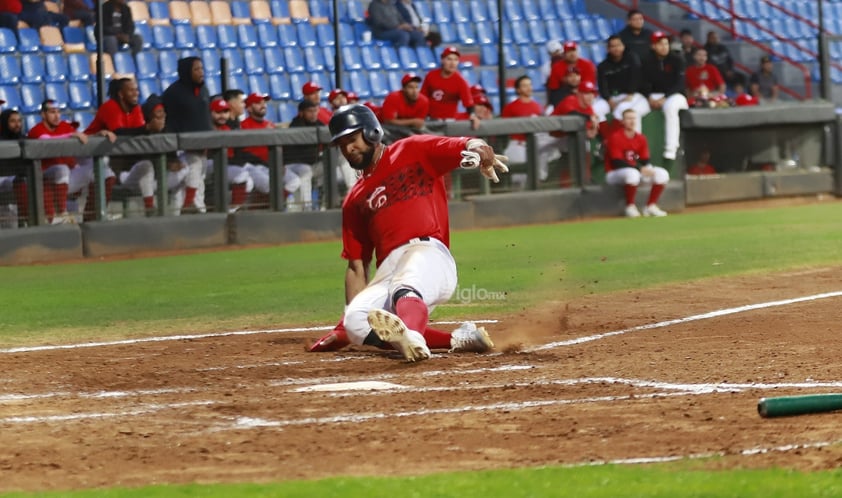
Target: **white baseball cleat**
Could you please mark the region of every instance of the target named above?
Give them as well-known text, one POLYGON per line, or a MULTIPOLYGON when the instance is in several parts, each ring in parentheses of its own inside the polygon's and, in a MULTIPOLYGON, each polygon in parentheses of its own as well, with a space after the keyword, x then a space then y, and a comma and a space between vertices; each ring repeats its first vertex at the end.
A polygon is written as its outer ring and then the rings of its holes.
POLYGON ((475 323, 471 322, 464 322, 456 329, 451 333, 451 348, 448 352, 455 353, 472 352, 483 353, 492 349, 494 345, 490 337, 484 327, 477 327, 475 323))
POLYGON ((643 215, 649 217, 660 217, 667 216, 667 212, 664 211, 655 204, 650 204, 645 207, 643 211, 643 215))
POLYGON ((412 362, 424 360, 431 357, 431 353, 421 333, 408 329, 402 320, 397 315, 381 309, 373 309, 368 314, 368 322, 375 334, 382 340, 389 343, 404 356, 407 361, 412 362))
POLYGON ((637 218, 641 216, 641 214, 636 205, 632 204, 630 204, 626 206, 625 211, 625 216, 629 218, 637 218))

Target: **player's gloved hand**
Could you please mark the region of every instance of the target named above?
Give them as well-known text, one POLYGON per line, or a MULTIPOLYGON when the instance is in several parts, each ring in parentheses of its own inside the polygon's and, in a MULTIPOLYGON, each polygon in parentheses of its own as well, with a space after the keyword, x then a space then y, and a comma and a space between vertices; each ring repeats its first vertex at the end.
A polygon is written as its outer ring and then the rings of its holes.
POLYGON ((466 150, 461 152, 462 158, 460 166, 464 168, 470 168, 479 167, 482 175, 495 183, 499 182, 497 171, 505 173, 509 171, 506 164, 508 160, 507 156, 495 154, 493 148, 484 141, 480 139, 470 139, 466 145, 466 150))

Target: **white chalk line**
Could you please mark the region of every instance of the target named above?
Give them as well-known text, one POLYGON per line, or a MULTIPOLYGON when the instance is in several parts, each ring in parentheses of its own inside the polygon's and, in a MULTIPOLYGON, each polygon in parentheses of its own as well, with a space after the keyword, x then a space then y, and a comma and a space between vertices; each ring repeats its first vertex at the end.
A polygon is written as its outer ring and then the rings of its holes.
POLYGON ((129 410, 109 412, 78 413, 54 415, 28 416, 17 416, 0 418, 0 424, 21 424, 67 422, 94 419, 129 417, 139 416, 165 410, 193 406, 205 406, 217 403, 217 401, 207 400, 201 400, 199 401, 159 404, 148 404, 143 407, 129 410))
MULTIPOLYGON (((64 344, 59 345, 26 346, 0 349, 0 354, 25 353, 32 352, 113 346, 172 341, 193 340, 218 337, 241 336, 268 334, 325 331, 331 330, 336 326, 316 326, 312 327, 300 327, 257 330, 248 330, 169 336, 159 336, 122 340, 64 344)), ((484 324, 498 323, 500 321, 493 319, 486 320, 470 320, 475 323, 484 324)), ((434 324, 447 325, 461 324, 463 321, 439 321, 434 324)))
POLYGON ((623 329, 619 330, 551 343, 526 349, 525 352, 533 352, 561 347, 581 344, 628 333, 659 328, 701 320, 772 307, 783 306, 798 303, 842 296, 842 290, 814 295, 742 306, 713 311, 701 314, 623 329))

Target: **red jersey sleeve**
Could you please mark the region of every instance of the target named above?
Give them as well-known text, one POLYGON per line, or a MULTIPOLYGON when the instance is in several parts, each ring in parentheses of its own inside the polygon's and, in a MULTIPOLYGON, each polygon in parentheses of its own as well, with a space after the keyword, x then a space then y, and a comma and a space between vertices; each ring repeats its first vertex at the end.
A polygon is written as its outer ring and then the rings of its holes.
POLYGON ((362 212, 354 205, 343 207, 343 217, 342 232, 343 248, 341 256, 347 260, 361 260, 368 263, 371 260, 373 252, 373 245, 367 232, 365 218, 362 212))

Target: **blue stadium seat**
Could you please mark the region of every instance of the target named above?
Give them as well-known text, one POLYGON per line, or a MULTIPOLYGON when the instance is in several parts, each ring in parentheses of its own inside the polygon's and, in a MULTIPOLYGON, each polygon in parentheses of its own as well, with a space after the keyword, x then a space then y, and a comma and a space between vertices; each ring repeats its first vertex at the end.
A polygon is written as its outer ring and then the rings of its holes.
POLYGON ((263 50, 267 73, 272 74, 281 73, 286 71, 286 65, 281 47, 270 47, 263 50))
POLYGON ((503 11, 504 19, 511 21, 518 21, 524 19, 524 14, 522 10, 521 2, 514 0, 500 0, 504 2, 504 7, 503 11))
POLYGON ((138 79, 138 84, 140 97, 143 102, 147 98, 152 94, 156 94, 160 95, 162 92, 159 81, 156 79, 138 79))
POLYGON ((480 65, 494 65, 496 66, 499 62, 499 58, 497 49, 497 45, 480 45, 480 65))
MULTIPOLYGON (((277 123, 281 121, 279 121, 279 113, 277 104, 271 101, 267 102, 266 111, 264 118, 266 120, 273 123, 277 123)), ((264 91, 263 94, 267 94, 264 91)))
POLYGON ((612 28, 609 22, 606 18, 600 16, 594 19, 594 27, 595 27, 600 41, 605 41, 613 33, 612 28))
POLYGON ((324 57, 325 67, 326 71, 333 73, 336 69, 335 62, 335 58, 334 47, 320 47, 324 57))
POLYGON ((85 130, 90 124, 93 120, 95 116, 95 112, 90 110, 86 111, 79 111, 73 112, 72 116, 72 120, 80 124, 79 130, 85 130))
POLYGON ((340 48, 344 71, 356 71, 364 69, 361 57, 361 52, 359 47, 349 46, 340 48))
POLYGON ((13 109, 20 110, 22 106, 22 102, 20 94, 19 87, 15 85, 0 85, 0 98, 6 102, 4 105, 4 109, 13 109))
POLYGON ((196 34, 194 28, 189 24, 177 24, 173 27, 174 39, 174 47, 180 50, 191 49, 196 48, 196 34))
POLYGON ((84 29, 80 27, 72 26, 66 26, 62 28, 62 35, 63 39, 66 44, 77 45, 85 45, 86 41, 86 35, 84 29))
POLYGON ((230 6, 233 19, 251 19, 251 13, 249 5, 247 1, 241 0, 234 0, 230 2, 230 6))
POLYGON ((504 65, 508 68, 517 68, 520 62, 514 45, 506 45, 503 47, 504 59, 504 65))
POLYGON ((432 0, 431 4, 432 18, 432 22, 437 25, 448 24, 454 21, 451 9, 451 2, 442 0, 432 0))
POLYGON ((202 49, 208 49, 217 48, 218 42, 218 34, 216 28, 210 25, 200 25, 195 27, 196 35, 196 42, 198 47, 202 49))
POLYGON ((590 18, 583 17, 579 19, 579 27, 581 35, 581 39, 587 42, 594 42, 600 40, 600 37, 593 22, 590 18))
POLYGON ((251 24, 241 24, 236 27, 238 39, 238 46, 241 48, 254 48, 259 46, 258 35, 255 25, 251 24))
MULTIPOLYGON (((335 75, 324 72, 312 72, 310 73, 305 73, 309 78, 309 80, 317 84, 323 88, 328 89, 333 87, 335 79, 335 75)), ((322 92, 321 97, 321 101, 326 101, 327 95, 328 97, 328 92, 322 92)))
POLYGON ((272 17, 277 18, 289 18, 290 16, 289 8, 287 0, 270 0, 270 9, 272 17))
POLYGON ((542 18, 540 10, 538 6, 534 0, 519 2, 521 6, 523 19, 530 21, 538 20, 542 18))
POLYGON ((303 47, 313 47, 319 45, 317 44, 316 31, 312 24, 305 22, 295 24, 299 45, 303 47))
POLYGON ((388 80, 388 84, 389 88, 393 90, 397 90, 402 88, 402 78, 404 73, 400 71, 386 71, 386 79, 388 80))
POLYGON ((22 72, 20 60, 16 56, 9 54, 0 55, 0 85, 14 85, 19 84, 22 80, 22 72))
POLYGON ((68 108, 71 100, 68 91, 67 85, 64 83, 52 83, 47 83, 44 88, 46 98, 54 100, 62 111, 68 108))
POLYGON ((444 44, 451 44, 456 43, 459 41, 457 33, 454 25, 449 23, 443 24, 437 26, 440 35, 444 44))
POLYGON ((303 58, 305 62, 305 68, 307 72, 318 72, 325 71, 326 67, 322 47, 305 47, 303 50, 303 58))
POLYGON ((240 89, 247 93, 248 91, 248 84, 245 75, 242 73, 237 74, 229 73, 226 78, 226 88, 233 89, 240 89))
POLYGON ((211 48, 200 50, 199 56, 203 63, 205 74, 207 76, 217 76, 221 74, 221 68, 220 53, 217 49, 211 48))
POLYGON ((124 75, 128 74, 137 75, 137 70, 134 58, 129 52, 116 52, 113 57, 113 64, 116 72, 124 75))
POLYGON ((154 25, 152 29, 153 38, 152 43, 153 47, 157 50, 171 50, 175 48, 175 34, 172 26, 166 25, 154 25))
MULTIPOLYGON (((38 30, 31 28, 18 28, 18 51, 21 53, 35 53, 42 49, 40 37, 38 30)), ((62 46, 58 45, 52 46, 43 46, 43 51, 57 52, 62 50, 62 46)))
POLYGON ((468 6, 469 13, 470 17, 473 22, 483 22, 490 21, 491 17, 488 8, 488 6, 485 0, 470 0, 468 6))
POLYGON ((434 54, 432 50, 428 47, 424 46, 419 46, 415 49, 419 64, 421 70, 430 70, 438 67, 439 63, 436 59, 434 54))
POLYGON ((541 20, 531 20, 527 21, 527 25, 532 43, 536 45, 544 46, 549 39, 546 29, 546 23, 541 20))
MULTIPOLYGON (((135 28, 135 33, 140 35, 142 39, 142 44, 141 46, 143 50, 150 50, 154 47, 152 45, 153 36, 151 26, 147 24, 136 23, 135 28)), ((87 40, 86 32, 84 39, 87 40)))
POLYGON ((289 76, 290 85, 292 90, 294 100, 298 100, 303 97, 302 88, 305 83, 310 80, 310 76, 306 73, 300 72, 298 73, 291 73, 287 76, 289 76))
POLYGON ((520 59, 520 63, 522 67, 528 68, 532 68, 540 66, 540 60, 537 49, 532 45, 520 45, 518 48, 520 59))
POLYGON ((473 45, 478 43, 478 39, 476 25, 471 22, 467 22, 463 23, 459 23, 455 24, 456 35, 462 44, 473 45))
POLYGON ((366 15, 366 10, 362 0, 349 0, 346 2, 340 2, 340 16, 339 18, 341 22, 364 22, 366 15))
POLYGON ((529 69, 526 73, 530 78, 532 80, 533 92, 541 92, 545 91, 545 82, 540 70, 541 69, 529 69))
POLYGON ((479 83, 478 77, 476 71, 462 71, 461 73, 464 79, 472 86, 479 83))
POLYGON ((345 46, 358 44, 358 39, 353 25, 346 23, 340 23, 339 28, 339 37, 340 45, 345 46))
POLYGON ((247 75, 261 74, 265 74, 265 61, 263 51, 258 48, 248 48, 242 50, 243 67, 247 75))
POLYGON ((548 40, 556 40, 560 42, 564 42, 567 38, 563 30, 561 21, 549 21, 545 23, 547 34, 548 40))
POLYGON ((332 7, 331 2, 326 2, 322 0, 309 0, 308 4, 311 17, 316 18, 327 18, 332 21, 333 19, 332 7))
POLYGON ((566 41, 574 41, 578 42, 583 41, 583 36, 579 27, 578 23, 574 20, 563 20, 562 25, 563 29, 566 34, 566 41))
POLYGON ((537 9, 540 19, 547 21, 554 21, 558 19, 558 12, 556 9, 554 0, 537 0, 537 9))
POLYGON ((284 58, 286 62, 287 71, 292 72, 304 72, 306 68, 301 51, 298 47, 287 47, 283 49, 284 58))
POLYGON ((149 79, 156 78, 159 72, 159 68, 156 54, 152 52, 140 51, 136 57, 136 68, 137 70, 136 75, 138 79, 149 79))
POLYGON ((411 72, 415 72, 419 71, 420 67, 415 50, 408 46, 402 46, 397 49, 398 53, 398 57, 401 63, 401 67, 404 71, 411 72))
POLYGON ((158 53, 159 67, 159 75, 163 78, 169 78, 174 80, 178 78, 178 54, 174 51, 163 51, 158 53))
POLYGON ((86 51, 91 52, 97 52, 97 42, 94 30, 94 26, 85 26, 85 45, 86 51))
POLYGON ((50 82, 63 82, 68 80, 69 70, 66 56, 62 53, 51 53, 49 54, 45 54, 45 69, 46 67, 45 81, 50 82))
POLYGON ((24 84, 20 86, 21 100, 22 100, 21 113, 32 113, 39 112, 41 104, 45 99, 45 95, 41 85, 37 84, 24 84))
POLYGON ((486 68, 480 71, 479 82, 485 89, 489 95, 499 95, 499 87, 497 69, 486 68))
POLYGON ((169 13, 168 2, 157 0, 146 3, 150 14, 150 19, 158 23, 164 23, 169 24, 169 13))
POLYGON ((269 93, 274 100, 287 100, 293 98, 293 94, 288 74, 283 73, 269 74, 269 93))
POLYGON ((279 42, 282 47, 289 47, 298 46, 298 36, 297 31, 295 26, 291 24, 282 24, 277 26, 279 42))
POLYGON ((257 37, 259 46, 263 48, 276 47, 279 45, 278 30, 276 26, 270 23, 263 23, 256 25, 257 37))
POLYGON ((208 92, 209 96, 213 97, 214 96, 222 93, 221 74, 215 75, 205 75, 205 85, 208 92))
POLYGON ((390 87, 388 87, 382 73, 375 71, 368 71, 371 97, 381 99, 390 93, 390 87))
POLYGON ((330 24, 320 24, 315 27, 316 31, 316 35, 317 41, 319 46, 323 47, 330 46, 335 46, 335 39, 333 30, 333 26, 330 24))
POLYGON ((383 68, 387 70, 396 70, 401 69, 400 59, 395 48, 391 46, 384 46, 380 47, 379 46, 380 58, 383 64, 383 68))
MULTIPOLYGON (((576 15, 575 8, 573 7, 571 2, 564 1, 560 2, 556 1, 555 5, 559 20, 560 19, 574 19, 575 15, 576 15)), ((625 24, 624 20, 622 24, 625 24)))
POLYGON ((289 122, 297 116, 297 107, 298 103, 293 101, 287 101, 285 102, 281 102, 278 106, 279 122, 289 122))
POLYGON ((21 81, 24 83, 42 83, 46 78, 45 60, 41 54, 35 54, 30 53, 21 55, 21 81))
POLYGON ((428 24, 433 22, 433 15, 432 10, 428 2, 424 1, 417 1, 413 3, 416 7, 416 10, 423 23, 428 23, 428 24))
POLYGON ((245 71, 245 63, 242 55, 240 51, 236 49, 224 49, 222 52, 222 57, 227 59, 228 74, 243 74, 245 71))
POLYGON ((258 93, 264 95, 270 95, 270 88, 265 74, 252 74, 247 76, 248 89, 248 93, 258 93))
POLYGON ((597 42, 590 45, 590 49, 591 61, 598 65, 601 62, 606 58, 607 54, 607 50, 605 44, 601 42, 597 42))
POLYGON ((469 6, 465 2, 461 1, 451 2, 451 13, 452 21, 458 23, 463 23, 471 21, 471 12, 469 6))
POLYGON ((77 53, 72 53, 67 55, 67 57, 69 72, 68 71, 70 81, 89 81, 92 77, 89 60, 87 54, 77 53))
POLYGON ((476 34, 476 38, 477 42, 481 45, 496 44, 497 38, 494 28, 490 22, 475 22, 476 34))
POLYGON ((371 90, 368 78, 365 72, 361 71, 348 71, 343 74, 343 88, 353 91, 362 99, 367 99, 371 97, 371 90))
POLYGON ((518 20, 510 22, 511 38, 512 42, 518 45, 528 44, 532 43, 528 25, 526 21, 518 20))
POLYGON ((236 31, 234 25, 216 25, 217 33, 218 48, 224 49, 238 48, 238 41, 236 31))
POLYGON ((30 130, 36 126, 42 120, 40 114, 41 113, 36 113, 32 112, 34 113, 22 114, 23 122, 23 130, 30 130))
MULTIPOLYGON (((371 31, 366 24, 362 23, 358 23, 353 26, 354 30, 353 40, 354 44, 361 46, 372 46, 375 42, 371 31)), ((377 43, 381 44, 384 42, 377 41, 377 43)))
POLYGON ((17 48, 18 44, 16 35, 13 31, 7 28, 0 28, 0 53, 13 53, 17 52, 17 48))

